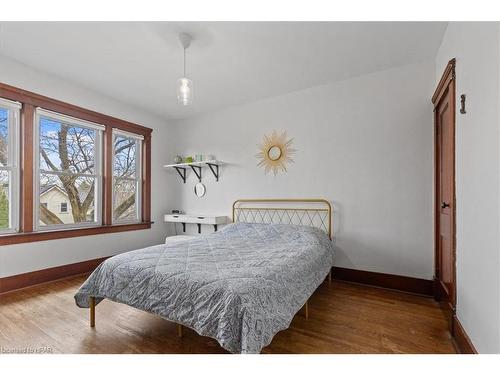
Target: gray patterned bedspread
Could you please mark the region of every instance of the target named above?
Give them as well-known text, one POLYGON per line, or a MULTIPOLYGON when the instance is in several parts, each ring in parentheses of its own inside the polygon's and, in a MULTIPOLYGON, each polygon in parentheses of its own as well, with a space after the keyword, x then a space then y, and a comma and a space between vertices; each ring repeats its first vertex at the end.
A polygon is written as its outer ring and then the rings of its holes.
POLYGON ((194 329, 198 334, 215 338, 222 347, 233 353, 258 353, 269 344, 276 333, 289 327, 292 319, 319 285, 323 282, 333 264, 333 246, 327 235, 319 229, 312 227, 289 225, 235 223, 227 226, 220 231, 172 245, 163 244, 121 254, 108 259, 93 272, 75 295, 76 304, 80 307, 89 307, 88 296, 95 296, 97 304, 104 298, 126 304, 158 315, 166 319, 194 329))

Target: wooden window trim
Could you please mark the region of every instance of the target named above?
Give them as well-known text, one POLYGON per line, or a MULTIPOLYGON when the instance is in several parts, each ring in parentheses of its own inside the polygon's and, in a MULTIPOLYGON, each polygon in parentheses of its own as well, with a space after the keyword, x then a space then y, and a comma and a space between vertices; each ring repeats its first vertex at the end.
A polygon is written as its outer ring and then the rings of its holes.
POLYGON ((81 236, 146 229, 151 228, 151 137, 152 129, 89 110, 67 103, 8 85, 0 83, 0 97, 22 103, 21 116, 20 143, 21 160, 20 187, 20 218, 19 233, 0 235, 0 246, 81 236), (34 110, 39 107, 73 117, 104 125, 103 169, 102 226, 48 231, 33 231, 34 203, 34 165, 33 144, 34 110), (144 136, 142 158, 142 222, 129 224, 112 224, 112 162, 111 153, 113 149, 112 138, 112 128, 122 130, 144 136))

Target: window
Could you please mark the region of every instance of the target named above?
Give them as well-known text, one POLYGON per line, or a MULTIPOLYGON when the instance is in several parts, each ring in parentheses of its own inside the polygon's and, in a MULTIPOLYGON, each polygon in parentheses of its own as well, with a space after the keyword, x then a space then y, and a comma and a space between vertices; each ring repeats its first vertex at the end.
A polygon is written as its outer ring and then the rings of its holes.
POLYGON ((37 144, 35 174, 39 193, 36 197, 35 213, 37 228, 42 229, 51 229, 63 227, 77 227, 99 225, 103 222, 98 208, 101 202, 102 163, 101 156, 103 126, 42 109, 37 107, 35 120, 37 144), (71 214, 68 218, 68 201, 71 207, 71 214), (66 201, 57 208, 57 202, 66 201), (45 206, 39 203, 48 203, 45 206))
POLYGON ((151 129, 0 83, 0 246, 21 243, 151 228, 151 129))
POLYGON ((18 229, 19 213, 18 215, 19 177, 19 141, 18 137, 20 112, 21 104, 0 98, 0 233, 16 232, 18 229))
POLYGON ((143 137, 138 135, 114 129, 113 132, 113 222, 133 222, 140 221, 141 215, 141 187, 142 183, 141 172, 141 153, 143 137))

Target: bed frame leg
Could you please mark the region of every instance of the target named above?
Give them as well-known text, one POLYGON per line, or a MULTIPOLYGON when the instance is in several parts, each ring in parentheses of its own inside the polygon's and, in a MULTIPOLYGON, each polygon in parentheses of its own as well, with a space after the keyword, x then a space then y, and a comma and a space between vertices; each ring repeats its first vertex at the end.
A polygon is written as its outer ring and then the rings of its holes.
POLYGON ((305 319, 307 320, 309 318, 309 314, 308 301, 306 301, 304 308, 305 306, 305 319))
POLYGON ((177 324, 177 334, 179 338, 182 338, 183 336, 183 326, 181 324, 177 324))
POLYGON ((89 297, 90 316, 90 327, 95 327, 95 297, 89 297))
POLYGON ((331 287, 332 283, 332 271, 330 268, 330 272, 328 274, 328 286, 331 287))

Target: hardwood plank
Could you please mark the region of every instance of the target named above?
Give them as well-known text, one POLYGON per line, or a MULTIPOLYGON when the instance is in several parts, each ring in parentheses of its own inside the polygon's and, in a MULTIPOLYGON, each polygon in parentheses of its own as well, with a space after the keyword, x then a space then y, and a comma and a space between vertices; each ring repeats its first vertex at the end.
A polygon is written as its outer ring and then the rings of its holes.
MULTIPOLYGON (((6 349, 27 348, 46 348, 54 353, 226 353, 214 339, 201 336, 185 327, 182 338, 177 337, 176 324, 164 320, 157 316, 112 301, 104 301, 96 307, 96 325, 94 329, 89 328, 89 309, 79 309, 74 302, 73 295, 87 276, 78 276, 0 295, 0 347, 6 349)), ((263 353, 455 353, 445 318, 436 302, 430 298, 334 280, 330 288, 324 283, 309 300, 309 320, 299 313, 295 316, 289 329, 279 332, 268 347, 264 348, 263 353)))

